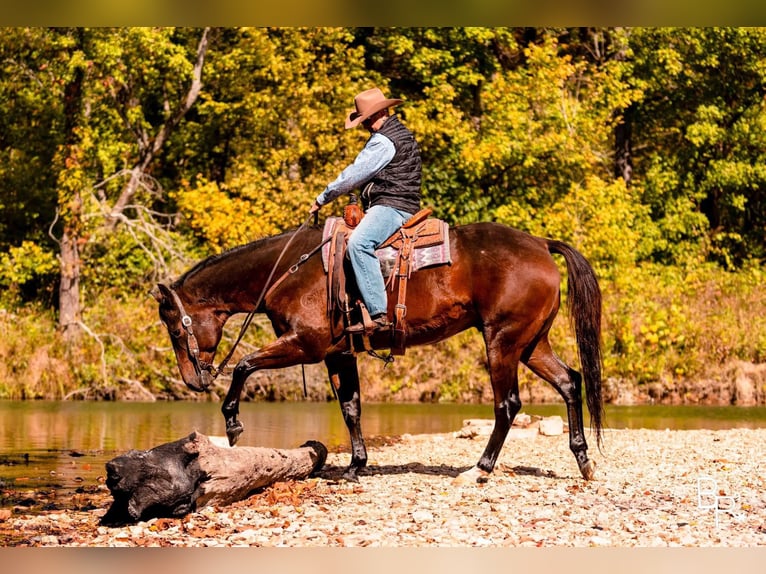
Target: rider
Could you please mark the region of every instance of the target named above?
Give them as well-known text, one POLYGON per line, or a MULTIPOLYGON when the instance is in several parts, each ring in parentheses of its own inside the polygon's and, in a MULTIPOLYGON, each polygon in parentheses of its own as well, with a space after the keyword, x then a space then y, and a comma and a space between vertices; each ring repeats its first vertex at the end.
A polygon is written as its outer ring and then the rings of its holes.
MULTIPOLYGON (((421 194, 421 162, 418 146, 412 133, 402 124, 397 115, 390 115, 388 109, 404 101, 400 99, 387 99, 377 87, 362 92, 355 97, 355 110, 346 117, 345 128, 350 129, 361 124, 372 134, 353 162, 318 195, 310 209, 311 214, 315 213, 323 206, 336 198, 357 188, 363 188, 361 196, 366 214, 348 238, 348 253, 361 296, 372 318, 374 330, 391 328, 387 316, 387 300, 384 281, 375 250, 420 208, 421 194)), ((364 332, 362 322, 348 327, 348 332, 364 332)))

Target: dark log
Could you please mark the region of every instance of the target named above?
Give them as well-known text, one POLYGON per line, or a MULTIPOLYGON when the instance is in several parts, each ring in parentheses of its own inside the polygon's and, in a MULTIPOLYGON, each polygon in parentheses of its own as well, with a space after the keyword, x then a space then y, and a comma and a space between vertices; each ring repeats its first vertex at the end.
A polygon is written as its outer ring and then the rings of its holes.
POLYGON ((258 489, 279 481, 306 478, 323 467, 328 451, 322 443, 310 441, 296 449, 277 449, 261 447, 217 447, 207 436, 194 432, 187 437, 144 451, 132 450, 106 463, 107 476, 106 484, 115 500, 100 522, 106 525, 126 524, 157 517, 181 517, 206 505, 223 506, 245 498, 258 489))

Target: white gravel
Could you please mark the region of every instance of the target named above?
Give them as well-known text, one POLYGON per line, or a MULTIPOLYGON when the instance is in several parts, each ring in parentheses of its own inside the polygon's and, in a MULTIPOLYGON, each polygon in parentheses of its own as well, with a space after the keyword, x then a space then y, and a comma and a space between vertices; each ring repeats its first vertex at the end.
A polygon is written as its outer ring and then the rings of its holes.
MULTIPOLYGON (((222 509, 205 508, 182 519, 157 519, 115 529, 97 525, 108 504, 96 511, 9 516, 1 526, 26 534, 26 543, 35 546, 101 546, 426 547, 557 547, 743 547, 766 546, 766 429, 704 431, 606 430, 604 454, 591 446, 590 455, 598 466, 595 481, 583 481, 568 446, 568 435, 549 436, 527 433, 508 440, 488 483, 455 487, 452 478, 478 461, 487 438, 459 438, 459 433, 407 436, 368 448, 369 464, 357 485, 338 479, 350 455, 331 453, 320 477, 294 483, 279 483, 241 502, 222 509), (716 481, 718 496, 734 496, 732 512, 719 512, 717 526, 715 510, 700 508, 698 478, 709 477, 716 481)), ((711 497, 703 497, 703 503, 716 501, 711 497)))

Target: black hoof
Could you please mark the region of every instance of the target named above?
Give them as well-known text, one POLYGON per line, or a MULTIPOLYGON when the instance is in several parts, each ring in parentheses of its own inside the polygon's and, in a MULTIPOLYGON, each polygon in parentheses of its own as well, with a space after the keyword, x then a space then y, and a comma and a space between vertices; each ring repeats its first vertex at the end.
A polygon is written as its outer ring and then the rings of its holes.
POLYGON ((359 478, 357 473, 357 469, 353 468, 349 468, 343 473, 342 478, 347 481, 357 483, 359 482, 359 478))
POLYGON ((231 425, 226 427, 226 432, 228 440, 230 446, 234 446, 242 433, 244 428, 241 422, 238 421, 231 425))

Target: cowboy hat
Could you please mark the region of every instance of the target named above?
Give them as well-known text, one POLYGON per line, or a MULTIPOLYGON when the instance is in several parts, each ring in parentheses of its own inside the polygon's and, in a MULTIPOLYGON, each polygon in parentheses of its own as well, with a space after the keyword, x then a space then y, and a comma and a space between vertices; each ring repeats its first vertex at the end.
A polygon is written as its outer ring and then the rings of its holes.
POLYGON ((387 99, 379 88, 376 87, 359 93, 354 99, 356 110, 350 113, 347 117, 345 123, 345 128, 349 129, 357 126, 366 119, 379 111, 399 104, 404 101, 400 99, 387 99))

